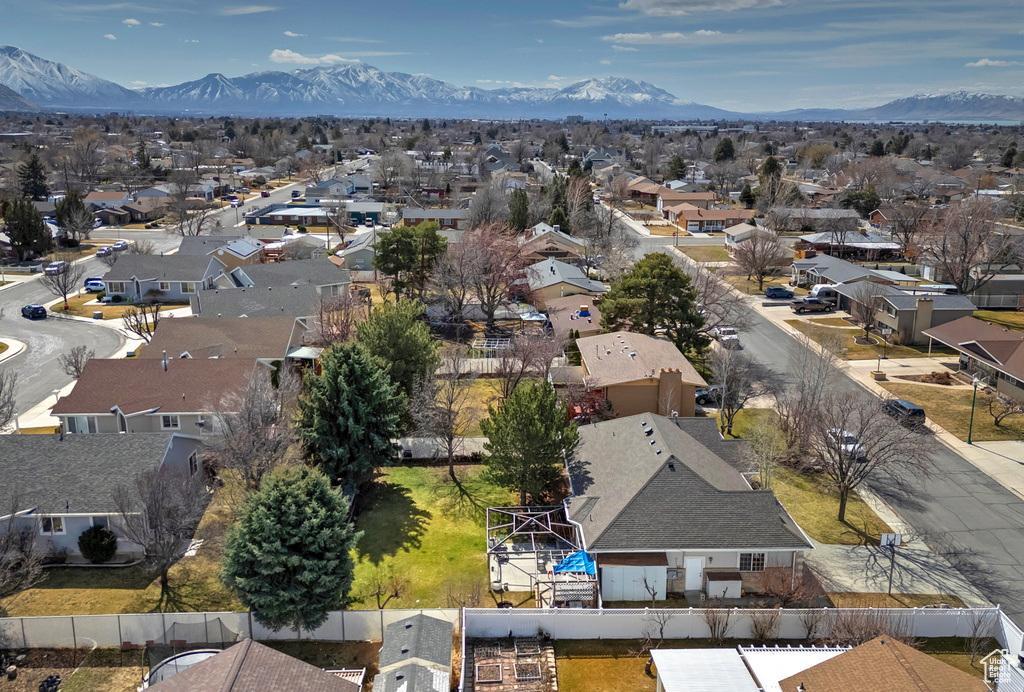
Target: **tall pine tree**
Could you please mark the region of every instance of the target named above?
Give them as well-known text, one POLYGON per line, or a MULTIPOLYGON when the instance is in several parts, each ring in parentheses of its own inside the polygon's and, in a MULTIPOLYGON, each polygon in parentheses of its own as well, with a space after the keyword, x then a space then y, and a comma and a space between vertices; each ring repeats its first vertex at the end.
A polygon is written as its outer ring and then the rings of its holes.
POLYGON ((321 357, 321 375, 306 375, 303 394, 299 399, 298 435, 307 458, 330 478, 346 485, 357 485, 367 482, 378 468, 389 465, 393 458, 392 439, 398 437, 403 413, 403 403, 396 384, 392 383, 386 371, 359 345, 336 345, 324 352, 321 357))
POLYGON ((391 381, 398 385, 404 394, 411 395, 416 385, 434 371, 438 367, 437 343, 431 335, 424 318, 426 309, 419 301, 406 299, 394 303, 386 302, 374 307, 368 319, 357 326, 357 343, 383 367, 387 368, 391 381))
POLYGON ((18 178, 23 197, 36 201, 45 201, 50 193, 46 180, 46 171, 37 153, 32 153, 26 161, 18 166, 18 178))
POLYGON ((228 533, 221 578, 225 585, 236 590, 243 604, 252 609, 256 621, 277 632, 283 628, 313 630, 323 623, 331 610, 341 607, 352 585, 354 565, 351 552, 361 535, 348 520, 348 504, 340 490, 332 490, 326 477, 318 471, 303 466, 280 470, 267 478, 260 490, 248 496, 238 522, 228 533))
POLYGON ((8 205, 4 218, 6 225, 6 231, 12 245, 18 254, 19 260, 25 260, 50 251, 53 247, 53 241, 52 236, 43 219, 42 215, 29 199, 20 199, 12 202, 8 205))
POLYGON ((518 233, 522 232, 526 229, 529 219, 529 202, 527 194, 525 190, 515 189, 510 196, 508 223, 509 228, 518 233))

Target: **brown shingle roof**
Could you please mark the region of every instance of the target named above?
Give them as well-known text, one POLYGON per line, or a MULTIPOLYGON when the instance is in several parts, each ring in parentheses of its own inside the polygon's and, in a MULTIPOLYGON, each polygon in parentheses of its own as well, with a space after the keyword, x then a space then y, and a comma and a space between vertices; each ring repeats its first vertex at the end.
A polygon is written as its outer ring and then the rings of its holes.
POLYGON ((576 339, 588 376, 588 384, 594 388, 660 377, 660 370, 680 369, 683 383, 703 386, 707 384, 680 351, 667 339, 624 331, 576 339))
POLYGON ((922 333, 948 346, 971 355, 1018 379, 1024 379, 1024 332, 1010 330, 970 317, 964 317, 924 331, 922 333))
POLYGON ((989 689, 982 681, 939 660, 883 635, 871 640, 831 659, 781 681, 779 685, 784 692, 795 692, 801 687, 806 692, 846 692, 850 690, 884 690, 888 692, 984 692, 989 689))
POLYGON ((284 358, 295 321, 292 316, 275 317, 227 317, 203 319, 162 319, 151 342, 140 353, 140 359, 161 359, 166 351, 168 358, 179 358, 185 351, 193 358, 284 358))
POLYGON ((149 688, 154 692, 358 692, 360 688, 357 684, 328 673, 321 669, 251 640, 246 639, 220 653, 197 664, 149 688))
POLYGON ((226 397, 239 393, 247 386, 255 365, 254 359, 236 358, 217 359, 171 359, 165 372, 160 359, 90 359, 71 393, 58 401, 53 410, 54 415, 109 413, 112 407, 117 406, 126 414, 158 409, 166 413, 197 413, 217 410, 226 397))

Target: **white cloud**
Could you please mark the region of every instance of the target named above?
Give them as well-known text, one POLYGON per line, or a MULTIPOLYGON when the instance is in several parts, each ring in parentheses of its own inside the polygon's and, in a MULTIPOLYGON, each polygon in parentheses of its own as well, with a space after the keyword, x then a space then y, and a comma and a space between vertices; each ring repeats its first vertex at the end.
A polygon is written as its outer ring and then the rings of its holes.
POLYGON ((185 39, 184 42, 186 43, 190 43, 195 44, 199 43, 199 40, 193 39, 185 39))
MULTIPOLYGON (((729 38, 719 31, 701 29, 691 33, 677 32, 669 32, 653 33, 649 32, 637 33, 620 33, 601 37, 603 41, 616 43, 653 45, 654 44, 675 44, 691 42, 698 40, 718 37, 729 38)), ((635 50, 621 46, 612 46, 616 51, 635 50)))
POLYGON ((165 24, 161 22, 150 22, 149 24, 154 27, 163 27, 165 24))
POLYGON ((306 35, 302 33, 298 33, 288 30, 287 30, 283 32, 285 36, 291 37, 293 38, 298 37, 302 37, 306 36, 306 35))
POLYGON ((135 80, 131 82, 131 84, 140 86, 144 86, 148 84, 148 82, 141 80, 135 80))
POLYGON ((550 75, 546 78, 548 82, 549 81, 561 81, 567 78, 562 77, 555 75, 550 75))
POLYGON ((612 63, 612 61, 607 59, 600 61, 600 64, 607 65, 611 65, 612 63))
POLYGON ((105 34, 103 37, 107 39, 112 41, 116 41, 117 39, 116 35, 110 34, 105 34))
POLYGON ((780 0, 626 0, 618 5, 621 9, 638 11, 644 14, 652 16, 680 16, 705 11, 733 11, 743 9, 752 9, 778 6, 784 3, 780 0))
POLYGON ((232 6, 226 7, 220 10, 220 14, 230 16, 252 14, 276 11, 281 8, 265 5, 242 5, 238 6, 232 6))
POLYGON ((618 52, 635 52, 639 50, 634 47, 615 45, 612 46, 613 51, 618 52))
POLYGON ((964 67, 998 67, 1017 66, 1024 65, 1021 61, 992 60, 987 58, 983 58, 973 62, 967 62, 964 67))
POLYGON ((536 42, 542 44, 544 43, 543 39, 536 39, 536 42))
POLYGON ((703 30, 698 30, 692 33, 695 36, 710 36, 721 35, 722 33, 721 31, 713 30, 705 30, 701 29, 703 30))
POLYGON ((139 20, 132 18, 127 18, 123 20, 122 19, 122 23, 129 26, 138 26, 142 24, 139 20))
POLYGON ((269 56, 270 61, 277 63, 305 65, 332 64, 339 62, 354 62, 338 55, 330 54, 318 57, 303 55, 289 49, 274 49, 269 56))

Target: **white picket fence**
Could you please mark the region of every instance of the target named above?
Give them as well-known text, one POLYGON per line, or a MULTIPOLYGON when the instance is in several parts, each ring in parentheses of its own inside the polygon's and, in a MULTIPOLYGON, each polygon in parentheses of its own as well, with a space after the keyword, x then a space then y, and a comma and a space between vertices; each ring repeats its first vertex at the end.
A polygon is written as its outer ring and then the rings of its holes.
POLYGON ((275 632, 262 626, 247 612, 160 613, 138 614, 0 618, 0 633, 14 648, 118 647, 125 643, 144 645, 148 642, 169 644, 173 641, 191 644, 233 642, 235 637, 262 640, 375 641, 382 640, 384 630, 389 624, 413 615, 422 613, 460 625, 459 609, 435 609, 421 610, 389 609, 360 611, 332 611, 322 626, 312 631, 283 630, 275 632), (224 627, 230 634, 222 634, 224 627))

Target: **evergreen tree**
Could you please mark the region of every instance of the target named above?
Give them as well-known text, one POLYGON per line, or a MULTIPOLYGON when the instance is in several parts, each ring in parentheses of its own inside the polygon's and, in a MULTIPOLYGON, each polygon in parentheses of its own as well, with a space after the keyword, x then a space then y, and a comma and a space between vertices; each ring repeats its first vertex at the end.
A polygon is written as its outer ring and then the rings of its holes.
POLYGON ((50 251, 53 247, 53 241, 52 236, 43 219, 42 215, 29 199, 19 199, 10 203, 4 216, 6 224, 6 231, 12 245, 18 253, 19 260, 25 260, 50 251))
POLYGON ((424 118, 422 122, 422 131, 425 133, 430 131, 431 129, 431 124, 429 120, 430 119, 424 118))
POLYGON ((701 351, 708 346, 709 340, 698 331, 704 326, 704 320, 697 307, 690 277, 674 264, 669 256, 663 253, 653 253, 636 262, 632 270, 622 276, 603 297, 601 303, 601 325, 605 330, 612 331, 624 329, 652 336, 662 330, 678 349, 685 354, 690 351, 701 351))
POLYGON ((23 197, 36 201, 45 201, 50 193, 46 180, 46 171, 37 153, 32 153, 27 160, 18 166, 18 178, 23 197))
POLYGON ((733 141, 728 136, 719 141, 716 147, 713 156, 714 163, 719 163, 735 159, 735 150, 733 141))
POLYGON ((354 567, 351 552, 361 536, 348 520, 348 504, 340 490, 332 490, 328 479, 318 471, 303 466, 280 470, 268 477, 260 490, 248 496, 237 523, 229 529, 220 578, 225 585, 236 590, 243 604, 252 609, 255 620, 276 632, 283 628, 312 630, 323 624, 331 610, 341 607, 351 587, 354 567))
POLYGON ((402 292, 422 294, 436 259, 447 250, 447 240, 438 234, 439 225, 434 222, 425 222, 411 227, 400 225, 378 233, 374 259, 372 263, 374 268, 393 279, 393 289, 397 297, 402 292))
POLYGON ((398 385, 403 393, 410 397, 417 384, 434 371, 438 367, 437 343, 431 335, 425 320, 425 307, 418 301, 406 299, 393 303, 387 302, 377 305, 372 311, 368 319, 357 326, 357 343, 383 367, 387 369, 392 382, 398 385))
POLYGON ((55 204, 55 217, 56 225, 64 231, 66 237, 77 241, 89 236, 93 228, 93 216, 86 207, 79 193, 74 190, 70 190, 65 197, 55 204))
POLYGON ((529 202, 527 194, 525 190, 517 189, 512 192, 509 203, 509 209, 508 224, 509 228, 518 233, 522 232, 526 229, 529 219, 529 202))
MULTIPOLYGON (((148 170, 151 164, 151 159, 145 142, 140 140, 137 146, 135 155, 140 169, 144 170, 148 170)), ((234 132, 232 129, 230 136, 233 140, 234 136, 234 132)))
POLYGON ((357 485, 368 481, 377 469, 388 465, 393 459, 392 439, 399 436, 403 408, 401 396, 386 372, 359 345, 339 345, 326 350, 321 357, 321 375, 307 374, 304 380, 304 390, 299 399, 298 433, 304 452, 311 463, 323 470, 330 478, 346 485, 357 485))
POLYGON ((580 161, 577 159, 573 159, 570 163, 567 173, 569 178, 572 179, 578 177, 582 177, 585 175, 582 168, 580 161))
POLYGON ((885 155, 885 147, 881 141, 881 140, 876 139, 873 143, 869 151, 869 156, 874 157, 880 157, 885 155))
POLYGON ((1014 161, 1017 155, 1017 149, 1015 144, 1011 144, 1004 153, 1001 158, 1001 166, 1008 168, 1012 168, 1014 164, 1014 161))
POLYGON ((687 170, 685 162, 682 156, 677 154, 672 157, 669 163, 667 170, 666 175, 669 180, 681 180, 685 178, 687 173, 687 170))
POLYGON ((563 207, 555 207, 552 211, 548 220, 548 224, 554 227, 557 226, 561 232, 568 233, 571 231, 570 226, 570 221, 568 215, 563 207))
POLYGON ((749 183, 746 183, 742 189, 739 196, 739 201, 748 209, 752 208, 756 201, 756 197, 753 193, 749 183))
POLYGON ((572 454, 578 443, 578 427, 569 417, 566 403, 559 400, 551 384, 543 382, 522 382, 497 410, 489 406, 489 417, 481 422, 482 432, 488 439, 483 448, 489 453, 487 473, 493 482, 500 486, 519 493, 521 505, 540 502, 560 477, 565 457, 572 454))

